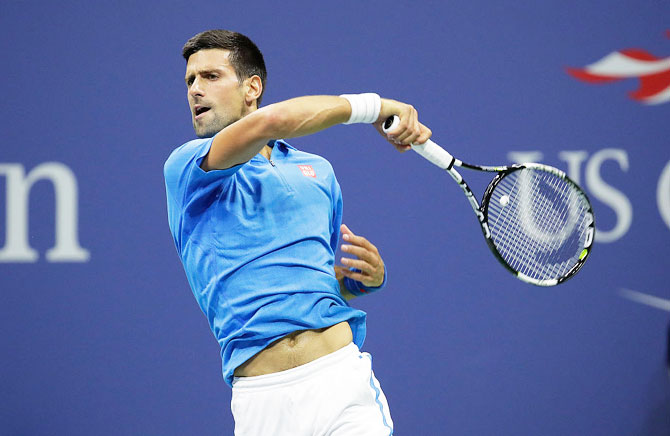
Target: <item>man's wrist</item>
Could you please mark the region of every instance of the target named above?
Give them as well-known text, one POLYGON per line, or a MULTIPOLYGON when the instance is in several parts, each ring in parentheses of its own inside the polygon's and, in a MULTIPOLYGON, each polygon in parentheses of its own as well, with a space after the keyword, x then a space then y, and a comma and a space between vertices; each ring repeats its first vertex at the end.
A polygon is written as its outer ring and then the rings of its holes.
MULTIPOLYGON (((344 284, 346 288, 352 295, 357 296, 366 295, 372 293, 377 292, 381 290, 386 286, 387 280, 387 272, 385 268, 384 273, 384 277, 382 283, 378 286, 366 286, 361 282, 355 280, 348 277, 344 277, 344 284)), ((349 269, 355 272, 359 272, 361 271, 354 268, 349 269)))
POLYGON ((347 99, 351 107, 351 114, 348 120, 343 124, 364 123, 372 124, 378 120, 381 109, 381 99, 379 95, 375 93, 364 93, 362 94, 342 94, 340 97, 347 99))

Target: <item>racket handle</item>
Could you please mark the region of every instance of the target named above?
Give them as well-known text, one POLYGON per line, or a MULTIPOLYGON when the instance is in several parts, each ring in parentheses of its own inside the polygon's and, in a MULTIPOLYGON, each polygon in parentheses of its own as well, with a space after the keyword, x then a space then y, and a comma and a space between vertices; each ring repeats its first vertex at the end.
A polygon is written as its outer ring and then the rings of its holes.
MULTIPOLYGON (((429 161, 442 169, 449 169, 453 165, 454 157, 444 149, 429 139, 424 144, 412 144, 411 148, 416 152, 429 161)), ((396 128, 400 122, 400 118, 396 115, 393 115, 385 121, 382 127, 383 132, 386 133, 396 128)))

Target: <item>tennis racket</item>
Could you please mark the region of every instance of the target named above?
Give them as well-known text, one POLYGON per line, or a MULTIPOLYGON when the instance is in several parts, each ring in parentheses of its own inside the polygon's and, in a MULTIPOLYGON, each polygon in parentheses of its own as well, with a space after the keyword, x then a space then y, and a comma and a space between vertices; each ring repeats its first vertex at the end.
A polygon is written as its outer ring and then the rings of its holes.
MULTIPOLYGON (((551 166, 535 163, 516 164, 508 166, 481 166, 468 164, 457 159, 429 139, 425 144, 412 144, 412 149, 437 166, 447 171, 463 190, 478 219, 488 246, 499 261, 518 278, 525 282, 540 286, 552 286, 562 283, 580 270, 590 253, 595 233, 595 222, 592 207, 587 196, 577 184, 567 177, 564 172, 551 166), (456 167, 497 173, 486 189, 480 204, 456 167)), ((385 122, 382 129, 385 133, 394 129, 401 120, 396 116, 391 116, 385 122)))

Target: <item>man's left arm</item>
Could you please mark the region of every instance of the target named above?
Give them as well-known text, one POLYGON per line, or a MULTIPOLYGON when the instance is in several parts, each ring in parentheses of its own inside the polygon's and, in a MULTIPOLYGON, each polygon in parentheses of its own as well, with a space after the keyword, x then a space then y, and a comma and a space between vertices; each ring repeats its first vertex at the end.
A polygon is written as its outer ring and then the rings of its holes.
POLYGON ((365 238, 354 234, 346 225, 341 224, 342 239, 346 242, 341 247, 342 251, 357 258, 342 257, 341 261, 344 266, 335 265, 335 274, 340 286, 340 292, 346 300, 380 290, 386 282, 386 275, 385 266, 377 248, 365 238))

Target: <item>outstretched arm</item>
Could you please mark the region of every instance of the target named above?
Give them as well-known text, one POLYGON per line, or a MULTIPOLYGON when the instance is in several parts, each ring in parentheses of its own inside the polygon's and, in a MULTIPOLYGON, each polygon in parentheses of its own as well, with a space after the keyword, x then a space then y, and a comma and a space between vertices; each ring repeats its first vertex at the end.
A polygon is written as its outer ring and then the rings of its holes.
MULTIPOLYGON (((352 110, 348 100, 342 97, 332 96, 304 96, 269 105, 254 111, 226 127, 214 136, 211 148, 201 165, 204 170, 229 168, 247 161, 257 154, 271 139, 298 137, 308 135, 347 121, 351 115, 352 110)), ((376 123, 378 130, 385 119, 392 115, 399 115, 402 120, 398 128, 388 134, 384 134, 397 149, 404 152, 412 142, 425 142, 430 136, 430 130, 418 122, 418 115, 415 109, 410 105, 389 99, 382 99, 380 113, 376 123)))

